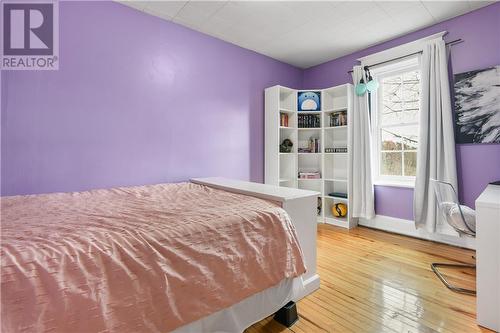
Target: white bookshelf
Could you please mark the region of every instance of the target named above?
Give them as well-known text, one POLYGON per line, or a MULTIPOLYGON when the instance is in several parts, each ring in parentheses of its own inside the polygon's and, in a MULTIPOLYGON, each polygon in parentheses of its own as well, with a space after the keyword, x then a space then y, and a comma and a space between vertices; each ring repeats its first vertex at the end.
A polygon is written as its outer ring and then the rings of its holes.
POLYGON ((318 222, 331 224, 347 228, 353 228, 357 223, 350 215, 350 195, 351 183, 349 179, 349 155, 348 138, 350 134, 347 125, 337 126, 330 126, 330 115, 345 111, 347 115, 347 124, 351 118, 350 114, 353 89, 351 83, 325 89, 297 90, 281 86, 273 86, 265 90, 265 183, 279 186, 297 188, 317 191, 321 193, 322 212, 318 215, 318 222), (297 98, 300 91, 321 91, 321 111, 298 111, 297 98), (307 114, 317 115, 320 120, 320 126, 316 128, 303 128, 299 127, 298 115, 307 114), (348 206, 348 213, 346 217, 340 218, 332 215, 331 208, 334 204, 342 202, 348 206), (318 139, 320 148, 318 153, 300 152, 298 148, 306 145, 311 138, 318 139), (298 175, 300 171, 320 171, 321 179, 299 179, 298 175), (286 139, 290 139, 293 144, 292 152, 288 153, 280 152, 279 146, 286 139), (326 153, 324 148, 347 148, 347 152, 326 153), (288 115, 288 127, 280 126, 280 117, 282 113, 288 115), (333 192, 347 193, 347 198, 335 197, 328 195, 333 192))

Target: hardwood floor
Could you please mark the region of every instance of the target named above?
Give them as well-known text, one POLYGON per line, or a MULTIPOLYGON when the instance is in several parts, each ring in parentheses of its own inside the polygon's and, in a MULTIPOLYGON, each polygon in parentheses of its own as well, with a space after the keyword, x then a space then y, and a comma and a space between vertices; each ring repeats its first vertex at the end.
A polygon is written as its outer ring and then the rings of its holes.
MULTIPOLYGON (((249 333, 264 332, 445 332, 459 333, 480 332, 490 332, 475 323, 476 301, 475 297, 455 293, 447 289, 438 279, 429 267, 432 262, 451 262, 474 263, 473 251, 383 232, 363 227, 348 230, 327 225, 319 225, 318 236, 318 269, 321 280, 321 288, 302 300, 297 304, 300 320, 289 329, 275 322, 271 316, 255 324, 245 331, 249 333)), ((475 274, 473 270, 466 269, 457 271, 444 270, 450 278, 451 282, 474 289, 475 285, 475 274)))

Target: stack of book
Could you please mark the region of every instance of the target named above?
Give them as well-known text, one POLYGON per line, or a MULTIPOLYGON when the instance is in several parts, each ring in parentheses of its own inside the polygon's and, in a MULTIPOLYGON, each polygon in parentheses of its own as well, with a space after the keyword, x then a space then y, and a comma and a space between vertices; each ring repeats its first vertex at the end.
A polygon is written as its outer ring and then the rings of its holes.
POLYGON ((288 114, 284 113, 280 113, 280 126, 283 127, 288 127, 288 114))
POLYGON ((299 172, 298 174, 298 178, 301 179, 321 179, 321 175, 319 171, 315 172, 299 172))
POLYGON ((318 128, 321 126, 320 123, 320 116, 315 114, 306 114, 304 115, 298 115, 298 127, 301 128, 318 128))
POLYGON ((337 112, 330 114, 330 127, 344 126, 347 125, 347 112, 345 111, 340 111, 342 112, 337 112))

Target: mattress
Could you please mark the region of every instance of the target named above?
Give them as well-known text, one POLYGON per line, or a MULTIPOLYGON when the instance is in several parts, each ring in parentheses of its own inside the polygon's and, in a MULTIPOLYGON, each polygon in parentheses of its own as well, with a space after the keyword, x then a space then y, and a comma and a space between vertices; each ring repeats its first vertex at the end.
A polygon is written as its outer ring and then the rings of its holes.
POLYGON ((1 198, 1 241, 1 303, 2 331, 45 332, 161 332, 170 331, 228 307, 285 280, 299 276, 305 272, 302 254, 294 228, 286 213, 277 203, 190 183, 180 183, 100 190, 72 193, 6 197, 1 198))

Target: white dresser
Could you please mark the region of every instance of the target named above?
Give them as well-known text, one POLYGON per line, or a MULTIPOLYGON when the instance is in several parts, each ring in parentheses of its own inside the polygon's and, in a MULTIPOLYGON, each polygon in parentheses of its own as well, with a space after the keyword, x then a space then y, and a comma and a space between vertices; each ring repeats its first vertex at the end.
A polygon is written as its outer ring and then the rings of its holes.
POLYGON ((478 324, 498 332, 500 329, 500 185, 488 185, 476 201, 476 243, 477 251, 476 255, 477 267, 477 318, 478 324))

